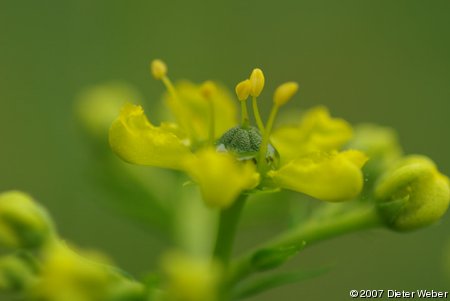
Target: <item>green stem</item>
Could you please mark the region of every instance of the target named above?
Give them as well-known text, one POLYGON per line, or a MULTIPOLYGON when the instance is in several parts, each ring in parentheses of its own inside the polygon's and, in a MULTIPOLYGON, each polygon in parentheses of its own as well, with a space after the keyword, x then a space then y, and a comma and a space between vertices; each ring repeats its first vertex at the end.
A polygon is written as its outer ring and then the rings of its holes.
POLYGON ((252 260, 255 253, 262 249, 269 249, 286 248, 290 246, 304 244, 308 246, 323 240, 345 234, 379 226, 381 222, 380 218, 375 208, 364 206, 353 211, 340 215, 320 220, 314 219, 280 235, 271 241, 251 251, 237 260, 231 269, 229 279, 230 283, 235 283, 241 279, 253 273, 255 268, 252 265, 252 260))
POLYGON ((247 107, 247 102, 246 100, 242 100, 241 103, 241 123, 242 127, 247 128, 249 127, 249 117, 247 107))
POLYGON ((261 115, 260 115, 257 103, 257 97, 253 97, 252 100, 252 105, 254 113, 255 120, 259 129, 262 135, 263 134, 264 134, 265 129, 264 127, 264 123, 262 122, 261 115))
POLYGON ((260 146, 258 162, 258 169, 262 175, 263 174, 264 174, 267 166, 266 157, 268 147, 270 136, 277 113, 278 113, 279 107, 278 105, 274 104, 274 105, 271 110, 270 114, 266 127, 265 131, 261 133, 263 133, 263 138, 260 146))
POLYGON ((228 208, 221 211, 220 215, 218 231, 215 248, 214 249, 214 257, 220 260, 225 266, 228 264, 232 251, 239 220, 243 207, 244 209, 245 202, 247 195, 241 195, 234 203, 231 207, 228 208))

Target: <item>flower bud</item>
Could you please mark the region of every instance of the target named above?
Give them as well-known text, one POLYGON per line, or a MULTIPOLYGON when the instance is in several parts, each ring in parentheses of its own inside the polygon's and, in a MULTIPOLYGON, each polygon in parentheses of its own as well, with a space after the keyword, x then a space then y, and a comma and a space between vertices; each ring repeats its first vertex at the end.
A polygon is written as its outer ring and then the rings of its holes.
POLYGON ((0 247, 15 248, 38 248, 42 246, 51 239, 54 234, 53 226, 52 222, 45 209, 39 205, 27 194, 17 191, 11 191, 0 194, 0 247))
POLYGON ((298 90, 298 84, 295 82, 288 82, 279 86, 275 91, 274 98, 274 102, 277 106, 281 106, 287 103, 294 95, 298 90))
POLYGON ((122 106, 127 102, 135 103, 137 104, 141 103, 142 98, 136 90, 131 86, 127 84, 119 82, 111 82, 91 87, 85 90, 81 93, 77 99, 76 106, 76 111, 79 122, 88 135, 97 141, 100 141, 106 144, 108 132, 112 122, 114 121, 119 113, 122 106))
POLYGON ((413 230, 430 224, 440 219, 446 211, 449 205, 450 195, 449 182, 448 178, 439 172, 433 162, 425 156, 414 155, 403 158, 399 161, 390 169, 383 174, 376 184, 375 191, 379 211, 387 226, 394 230, 401 231, 413 230))
POLYGON ((32 259, 24 254, 15 254, 0 258, 0 292, 19 292, 27 289, 36 279, 36 273, 37 271, 36 266, 32 259))
POLYGON ((372 180, 377 177, 402 156, 402 149, 398 141, 397 136, 394 130, 388 127, 384 127, 371 124, 362 124, 355 127, 354 136, 347 146, 350 149, 355 149, 360 150, 367 154, 370 159, 364 167, 365 174, 369 176, 372 180))
POLYGON ((242 81, 236 85, 235 91, 237 96, 240 101, 244 101, 249 97, 250 93, 251 84, 249 79, 245 79, 247 80, 242 81))
POLYGON ((261 69, 257 68, 254 68, 250 76, 250 95, 254 97, 258 97, 261 93, 264 87, 265 81, 264 75, 261 69))
POLYGON ((167 67, 165 63, 161 60, 160 59, 156 59, 152 61, 150 66, 151 72, 154 78, 158 80, 159 80, 166 76, 167 72, 167 67))
POLYGON ((217 295, 219 287, 220 273, 221 272, 220 267, 216 262, 201 258, 193 258, 181 253, 171 253, 166 255, 162 264, 167 277, 167 283, 168 295, 171 297, 170 300, 186 301, 213 301, 217 300, 217 295))

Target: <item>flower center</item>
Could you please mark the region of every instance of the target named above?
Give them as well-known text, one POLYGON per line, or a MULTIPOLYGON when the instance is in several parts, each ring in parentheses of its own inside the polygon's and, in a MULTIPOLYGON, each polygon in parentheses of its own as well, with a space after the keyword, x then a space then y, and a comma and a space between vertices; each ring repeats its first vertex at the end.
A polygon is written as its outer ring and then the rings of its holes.
MULTIPOLYGON (((241 126, 236 126, 227 131, 216 143, 216 150, 219 152, 231 152, 238 160, 243 161, 250 160, 256 164, 258 164, 260 147, 263 140, 261 134, 257 128, 252 126, 245 127, 241 126)), ((267 148, 265 159, 266 159, 266 163, 270 169, 277 169, 279 166, 280 158, 278 152, 270 143, 267 148)))

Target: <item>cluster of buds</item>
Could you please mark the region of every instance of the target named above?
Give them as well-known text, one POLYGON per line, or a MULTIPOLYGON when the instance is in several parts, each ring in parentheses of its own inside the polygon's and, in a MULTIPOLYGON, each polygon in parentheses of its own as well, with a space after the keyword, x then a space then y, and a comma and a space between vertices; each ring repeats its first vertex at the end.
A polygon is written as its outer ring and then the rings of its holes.
POLYGON ((86 252, 76 251, 59 238, 53 226, 52 221, 44 208, 32 199, 29 195, 16 191, 0 193, 0 249, 5 249, 10 253, 0 257, 0 294, 7 293, 12 296, 22 296, 25 300, 36 301, 40 300, 53 301, 96 301, 103 300, 128 301, 145 300, 145 291, 143 286, 125 276, 109 265, 107 260, 98 255, 94 256, 86 252))

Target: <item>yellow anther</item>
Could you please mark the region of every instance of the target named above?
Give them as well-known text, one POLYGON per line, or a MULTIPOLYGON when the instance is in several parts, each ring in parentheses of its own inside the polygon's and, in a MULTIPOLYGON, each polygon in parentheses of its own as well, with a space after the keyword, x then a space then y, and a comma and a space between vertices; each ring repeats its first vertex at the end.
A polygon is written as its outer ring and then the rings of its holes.
POLYGON ((239 100, 241 101, 245 101, 249 96, 250 95, 251 83, 249 79, 245 79, 247 80, 242 81, 236 85, 235 91, 239 100))
POLYGON ((298 90, 298 84, 295 82, 286 82, 278 87, 275 91, 274 96, 274 102, 277 106, 281 106, 287 103, 294 95, 298 90))
POLYGON ((205 99, 210 100, 212 96, 216 93, 217 89, 216 85, 211 81, 207 80, 209 81, 205 81, 201 86, 201 93, 205 99))
POLYGON ((258 97, 261 93, 264 87, 265 80, 264 75, 261 69, 257 68, 254 68, 250 76, 250 95, 254 97, 258 97))
POLYGON ((167 67, 165 63, 161 60, 160 59, 156 59, 152 61, 150 66, 151 72, 154 78, 158 80, 162 79, 166 76, 167 72, 167 67))

